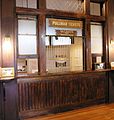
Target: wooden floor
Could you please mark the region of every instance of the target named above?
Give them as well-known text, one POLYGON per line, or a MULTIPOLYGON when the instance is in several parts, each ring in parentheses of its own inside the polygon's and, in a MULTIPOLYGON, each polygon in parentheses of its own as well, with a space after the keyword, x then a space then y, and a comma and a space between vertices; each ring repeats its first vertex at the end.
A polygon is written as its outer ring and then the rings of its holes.
POLYGON ((100 105, 89 107, 87 107, 82 109, 74 110, 67 112, 55 114, 48 115, 41 117, 33 118, 25 119, 28 120, 114 120, 114 104, 104 104, 106 105, 102 104, 104 105, 100 105))

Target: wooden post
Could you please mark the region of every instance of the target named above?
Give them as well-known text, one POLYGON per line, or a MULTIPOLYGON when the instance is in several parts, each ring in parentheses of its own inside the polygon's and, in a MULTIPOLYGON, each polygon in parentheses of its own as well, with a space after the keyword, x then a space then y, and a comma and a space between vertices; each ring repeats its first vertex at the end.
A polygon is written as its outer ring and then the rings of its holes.
POLYGON ((86 15, 90 15, 90 0, 84 0, 84 12, 86 15))
POLYGON ((38 8, 41 9, 46 9, 46 0, 37 0, 38 2, 38 8))
POLYGON ((39 34, 38 45, 38 57, 39 55, 38 59, 39 57, 38 65, 39 63, 38 69, 39 67, 39 73, 42 74, 46 74, 46 56, 45 41, 45 35, 46 29, 45 31, 45 26, 46 22, 45 24, 46 20, 45 15, 39 15, 38 20, 38 30, 39 34))
POLYGON ((85 24, 85 34, 86 38, 85 45, 85 62, 86 60, 85 66, 85 70, 91 70, 92 68, 92 62, 91 49, 91 34, 90 21, 89 19, 86 19, 85 24))
MULTIPOLYGON (((86 38, 85 45, 85 70, 91 70, 92 68, 92 63, 91 50, 91 34, 90 23, 90 19, 86 18, 85 23, 85 34, 86 38)), ((85 9, 85 15, 89 16, 90 14, 90 0, 85 0, 84 3, 85 8, 84 6, 85 9)))

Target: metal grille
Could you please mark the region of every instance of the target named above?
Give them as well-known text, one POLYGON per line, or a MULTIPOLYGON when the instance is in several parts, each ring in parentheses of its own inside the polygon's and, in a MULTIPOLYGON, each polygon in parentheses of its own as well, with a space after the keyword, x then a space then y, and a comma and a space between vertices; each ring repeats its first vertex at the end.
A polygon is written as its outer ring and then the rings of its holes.
POLYGON ((82 1, 83 0, 46 0, 46 5, 47 9, 51 9, 64 11, 69 12, 79 13, 83 13, 84 9, 84 5, 82 1))

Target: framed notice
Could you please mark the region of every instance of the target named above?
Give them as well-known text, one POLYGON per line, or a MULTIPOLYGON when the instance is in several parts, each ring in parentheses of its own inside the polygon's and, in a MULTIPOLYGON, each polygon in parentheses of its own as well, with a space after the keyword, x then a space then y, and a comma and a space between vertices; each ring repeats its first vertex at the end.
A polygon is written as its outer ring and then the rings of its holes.
POLYGON ((5 67, 7 68, 2 68, 1 71, 1 76, 4 77, 14 77, 14 67, 5 67))

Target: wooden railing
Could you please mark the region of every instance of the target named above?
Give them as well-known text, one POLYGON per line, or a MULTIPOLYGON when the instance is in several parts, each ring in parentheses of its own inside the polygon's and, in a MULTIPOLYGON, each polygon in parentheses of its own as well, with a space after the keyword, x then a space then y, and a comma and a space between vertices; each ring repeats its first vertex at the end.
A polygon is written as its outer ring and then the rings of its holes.
POLYGON ((106 84, 105 85, 106 80, 106 76, 105 72, 101 72, 96 74, 92 73, 88 75, 86 74, 72 75, 60 76, 46 77, 39 79, 41 78, 22 78, 18 80, 19 101, 19 109, 20 113, 27 112, 34 110, 38 111, 43 110, 60 107, 65 106, 69 106, 73 105, 78 106, 84 104, 90 103, 92 102, 96 102, 101 100, 105 101, 106 94, 105 96, 106 84))

